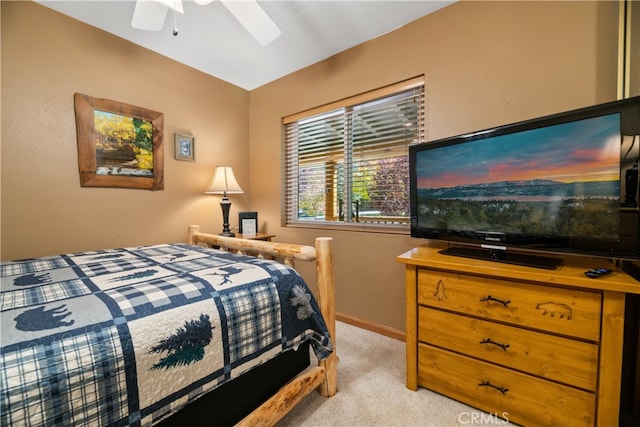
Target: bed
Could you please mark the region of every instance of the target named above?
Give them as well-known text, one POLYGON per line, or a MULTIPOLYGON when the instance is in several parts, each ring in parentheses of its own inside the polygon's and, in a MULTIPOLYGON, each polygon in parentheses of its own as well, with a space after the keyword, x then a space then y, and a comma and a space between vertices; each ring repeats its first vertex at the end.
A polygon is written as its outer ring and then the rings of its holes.
POLYGON ((229 238, 200 232, 198 226, 189 226, 189 242, 92 251, 2 263, 0 370, 0 425, 171 425, 171 421, 205 401, 208 424, 273 425, 314 389, 330 398, 337 392, 333 262, 331 238, 319 238, 310 246, 229 238), (293 266, 296 261, 316 262, 317 292, 316 298, 293 266), (227 410, 232 401, 241 403, 233 418, 218 422, 213 416, 227 410), (310 347, 319 361, 317 366, 308 366, 310 347))

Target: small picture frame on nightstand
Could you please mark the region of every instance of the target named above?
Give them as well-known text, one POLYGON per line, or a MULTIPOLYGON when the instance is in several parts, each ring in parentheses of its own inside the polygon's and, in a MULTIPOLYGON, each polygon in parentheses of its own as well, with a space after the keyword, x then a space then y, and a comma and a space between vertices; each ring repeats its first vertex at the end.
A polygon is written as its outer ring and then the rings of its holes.
POLYGON ((256 235, 258 231, 258 221, 257 223, 258 213, 256 212, 239 212, 239 233, 245 236, 249 236, 256 235))

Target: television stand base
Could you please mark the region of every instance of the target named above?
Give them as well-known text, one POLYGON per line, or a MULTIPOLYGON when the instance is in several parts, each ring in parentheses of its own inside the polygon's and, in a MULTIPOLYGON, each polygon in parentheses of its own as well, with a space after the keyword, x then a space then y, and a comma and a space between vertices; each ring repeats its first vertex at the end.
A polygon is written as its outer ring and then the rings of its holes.
POLYGON ((562 259, 558 258, 511 252, 501 250, 454 246, 438 251, 443 254, 475 259, 499 262, 504 263, 551 270, 557 269, 562 263, 562 259))

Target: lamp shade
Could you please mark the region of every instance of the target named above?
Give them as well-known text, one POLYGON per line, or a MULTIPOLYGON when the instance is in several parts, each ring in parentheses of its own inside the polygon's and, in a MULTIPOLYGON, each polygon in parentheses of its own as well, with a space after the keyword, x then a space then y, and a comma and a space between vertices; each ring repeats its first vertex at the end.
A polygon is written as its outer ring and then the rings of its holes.
POLYGON ((240 194, 244 192, 239 185, 234 175, 232 168, 228 166, 217 166, 213 178, 205 192, 205 194, 240 194))

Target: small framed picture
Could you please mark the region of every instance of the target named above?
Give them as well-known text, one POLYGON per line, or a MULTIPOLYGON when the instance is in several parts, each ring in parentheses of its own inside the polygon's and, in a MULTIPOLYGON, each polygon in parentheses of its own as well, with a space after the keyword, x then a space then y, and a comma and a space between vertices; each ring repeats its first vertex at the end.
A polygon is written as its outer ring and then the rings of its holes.
POLYGON ((175 156, 176 160, 195 161, 195 136, 186 135, 175 133, 175 156))
POLYGON ((258 228, 257 219, 258 215, 257 212, 239 212, 239 233, 245 236, 249 236, 257 234, 258 228))

